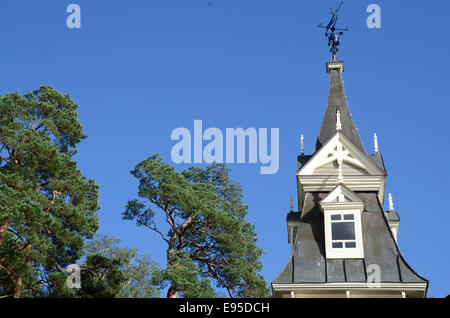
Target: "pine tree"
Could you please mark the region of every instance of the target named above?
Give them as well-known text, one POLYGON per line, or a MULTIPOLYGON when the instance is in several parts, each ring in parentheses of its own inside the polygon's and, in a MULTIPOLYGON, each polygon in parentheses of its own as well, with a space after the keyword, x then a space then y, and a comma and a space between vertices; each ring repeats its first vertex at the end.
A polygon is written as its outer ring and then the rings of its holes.
POLYGON ((215 293, 211 285, 211 281, 215 282, 216 286, 225 289, 230 297, 265 297, 270 295, 267 284, 260 273, 262 266, 260 259, 263 252, 256 244, 257 240, 253 225, 245 221, 247 206, 242 203, 242 187, 230 179, 229 170, 224 164, 213 164, 204 168, 192 167, 182 172, 176 172, 173 166, 163 162, 159 155, 155 154, 137 165, 131 173, 139 180, 139 197, 148 201, 136 200, 129 201, 123 214, 124 219, 135 220, 138 226, 144 226, 157 234, 167 247, 167 267, 155 274, 157 282, 169 284, 167 297, 176 297, 181 294, 186 297, 214 297, 215 293), (159 210, 169 229, 166 233, 162 229, 163 224, 156 224, 155 212, 159 210))
POLYGON ((98 221, 95 213, 98 209, 98 187, 93 180, 86 179, 78 169, 73 157, 76 153, 76 148, 80 141, 86 137, 78 121, 77 106, 68 95, 64 95, 49 86, 43 86, 22 96, 18 93, 9 93, 0 97, 0 295, 13 295, 17 297, 45 296, 65 287, 59 284, 67 278, 67 274, 60 271, 57 266, 64 268, 78 260, 83 252, 84 240, 92 237, 98 227, 98 221))

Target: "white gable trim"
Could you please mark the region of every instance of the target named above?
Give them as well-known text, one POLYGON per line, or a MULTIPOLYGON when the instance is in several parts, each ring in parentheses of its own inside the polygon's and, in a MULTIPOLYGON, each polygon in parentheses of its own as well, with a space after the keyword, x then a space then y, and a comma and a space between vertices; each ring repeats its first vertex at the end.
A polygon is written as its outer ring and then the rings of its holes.
POLYGON ((378 176, 386 174, 368 158, 367 155, 358 148, 346 137, 341 132, 337 132, 297 173, 297 176, 314 175, 315 170, 331 162, 336 161, 341 164, 345 161, 357 167, 367 171, 368 175, 378 176))
POLYGON ((330 192, 320 203, 322 210, 350 210, 357 209, 363 212, 364 208, 364 204, 362 199, 355 193, 348 188, 341 184, 339 184, 335 189, 330 192))
POLYGON ((325 197, 321 202, 321 204, 325 203, 342 202, 363 202, 363 200, 351 190, 341 184, 340 184, 325 197))

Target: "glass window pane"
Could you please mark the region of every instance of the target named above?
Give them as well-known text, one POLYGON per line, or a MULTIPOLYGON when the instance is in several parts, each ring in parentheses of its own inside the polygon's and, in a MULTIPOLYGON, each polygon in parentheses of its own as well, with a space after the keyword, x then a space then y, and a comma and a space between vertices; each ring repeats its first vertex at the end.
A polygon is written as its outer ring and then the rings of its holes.
POLYGON ((331 215, 331 220, 341 220, 341 215, 331 215))
POLYGON ((341 222, 339 223, 332 223, 332 240, 354 240, 355 238, 355 233, 354 222, 341 222))
POLYGON ((346 242, 345 245, 346 248, 356 248, 356 242, 346 242))
POLYGON ((344 215, 344 220, 354 220, 354 215, 352 214, 348 214, 350 215, 344 215))
POLYGON ((334 242, 336 243, 332 243, 332 248, 342 248, 343 246, 342 242, 334 242))

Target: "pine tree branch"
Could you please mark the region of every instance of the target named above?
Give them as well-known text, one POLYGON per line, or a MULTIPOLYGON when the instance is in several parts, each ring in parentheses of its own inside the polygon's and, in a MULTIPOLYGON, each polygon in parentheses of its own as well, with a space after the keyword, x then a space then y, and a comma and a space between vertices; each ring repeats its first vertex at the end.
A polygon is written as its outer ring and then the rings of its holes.
MULTIPOLYGON (((169 241, 161 231, 157 228, 155 223, 153 222, 149 223, 154 225, 152 226, 148 224, 142 223, 140 224, 144 226, 151 230, 155 231, 156 233, 160 234, 161 238, 167 243, 169 244, 169 241)), ((140 212, 138 212, 138 218, 142 217, 142 213, 140 212)))
POLYGON ((234 298, 233 294, 232 296, 232 291, 237 292, 233 290, 233 289, 230 285, 223 280, 217 272, 215 268, 208 262, 204 264, 209 268, 208 275, 214 279, 218 280, 227 290, 228 294, 229 294, 230 298, 234 298))
POLYGON ((16 235, 22 242, 27 243, 24 238, 21 237, 17 232, 10 228, 8 228, 7 231, 12 233, 16 235))
POLYGON ((61 195, 63 196, 64 194, 55 190, 55 191, 52 192, 52 199, 51 204, 44 212, 48 213, 54 204, 55 203, 56 195, 61 195))
POLYGON ((40 119, 40 116, 38 116, 38 119, 37 117, 31 126, 30 129, 34 129, 34 127, 40 119))
POLYGON ((161 237, 165 242, 169 244, 169 241, 161 231, 156 227, 154 222, 151 222, 155 225, 153 226, 149 226, 151 225, 144 224, 144 226, 154 231, 159 234, 160 234, 161 237))
POLYGON ((9 159, 3 158, 5 157, 0 156, 0 160, 2 160, 10 164, 12 164, 12 163, 9 159))
POLYGON ((192 216, 188 217, 184 223, 179 226, 180 230, 181 228, 180 235, 184 235, 185 234, 187 229, 188 229, 189 225, 191 225, 193 221, 196 217, 202 213, 202 210, 200 209, 192 216))

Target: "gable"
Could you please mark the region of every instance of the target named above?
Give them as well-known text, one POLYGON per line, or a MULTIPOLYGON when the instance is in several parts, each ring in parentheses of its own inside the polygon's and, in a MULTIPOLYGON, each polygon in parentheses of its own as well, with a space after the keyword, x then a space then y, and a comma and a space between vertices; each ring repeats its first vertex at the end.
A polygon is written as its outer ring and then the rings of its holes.
MULTIPOLYGON (((342 165, 342 169, 343 175, 348 176, 352 175, 353 176, 359 176, 368 175, 369 173, 364 169, 345 161, 344 161, 342 165)), ((328 163, 322 166, 315 169, 314 174, 317 175, 338 175, 338 164, 336 160, 333 161, 328 163)))
POLYGON ((341 184, 340 184, 333 190, 322 200, 319 202, 322 203, 347 202, 356 202, 360 203, 364 201, 355 193, 345 186, 341 184))
POLYGON ((383 171, 370 160, 367 155, 358 148, 346 137, 342 133, 337 132, 334 137, 329 140, 298 172, 297 175, 337 175, 337 168, 339 163, 342 164, 343 171, 343 175, 385 175, 385 172, 383 171))

